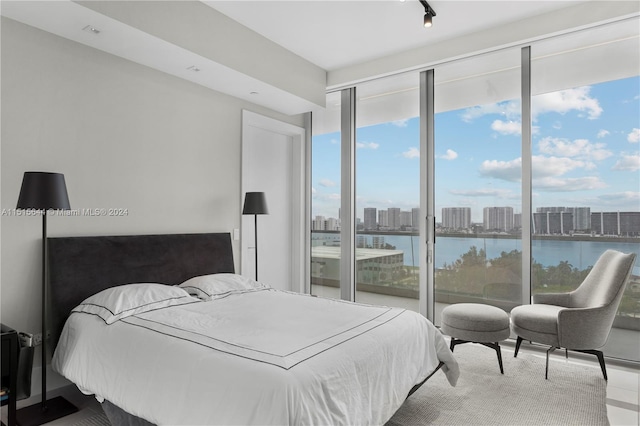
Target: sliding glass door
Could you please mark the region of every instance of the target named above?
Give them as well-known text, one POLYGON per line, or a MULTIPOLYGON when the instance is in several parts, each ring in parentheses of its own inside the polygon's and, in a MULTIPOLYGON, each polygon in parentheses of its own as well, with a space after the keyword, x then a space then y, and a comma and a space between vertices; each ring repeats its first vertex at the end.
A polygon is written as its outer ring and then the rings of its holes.
MULTIPOLYGON (((638 18, 540 42, 532 47, 532 117, 534 125, 532 175, 532 293, 564 292, 576 289, 600 255, 607 249, 640 253, 640 76, 640 44, 638 36, 638 18)), ((640 361, 640 268, 636 266, 625 292, 608 343, 604 349, 605 355, 640 361)))
POLYGON ((311 248, 311 294, 324 297, 340 299, 340 266, 341 250, 340 231, 341 227, 340 218, 341 186, 341 154, 340 145, 341 135, 340 122, 341 100, 339 92, 327 94, 326 109, 322 114, 313 114, 312 157, 311 183, 312 187, 311 248))
POLYGON ((357 86, 355 179, 356 207, 356 301, 360 302, 400 307, 419 311, 419 235, 418 231, 420 194, 419 131, 419 89, 418 73, 409 73, 376 80, 357 86))
POLYGON ((521 226, 522 204, 521 188, 522 176, 520 80, 520 49, 510 49, 469 59, 449 63, 435 68, 435 144, 434 148, 436 233, 434 273, 435 289, 435 323, 439 325, 441 309, 450 304, 465 302, 492 304, 508 311, 522 301, 522 230, 521 226))

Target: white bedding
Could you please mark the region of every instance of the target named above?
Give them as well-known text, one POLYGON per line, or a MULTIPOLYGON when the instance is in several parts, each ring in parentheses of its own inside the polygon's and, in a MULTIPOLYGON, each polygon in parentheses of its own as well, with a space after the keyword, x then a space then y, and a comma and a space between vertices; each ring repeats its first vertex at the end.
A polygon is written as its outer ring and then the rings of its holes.
POLYGON ((282 425, 384 424, 403 403, 410 389, 433 372, 442 360, 445 364, 442 369, 453 386, 459 374, 457 364, 440 332, 420 314, 400 309, 363 305, 274 290, 239 292, 217 300, 172 306, 126 317, 108 325, 99 317, 85 313, 73 313, 68 319, 55 352, 52 364, 54 369, 73 382, 84 392, 109 401, 130 413, 159 425, 267 424, 282 425))

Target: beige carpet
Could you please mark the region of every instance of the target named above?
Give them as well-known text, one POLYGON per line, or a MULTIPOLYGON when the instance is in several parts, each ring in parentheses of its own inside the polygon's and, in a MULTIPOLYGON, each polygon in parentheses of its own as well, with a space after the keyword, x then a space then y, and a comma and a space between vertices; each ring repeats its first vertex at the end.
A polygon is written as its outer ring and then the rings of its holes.
POLYGON ((456 347, 454 353, 460 365, 461 374, 457 386, 451 387, 442 373, 438 372, 415 393, 411 396, 389 421, 386 426, 449 425, 580 425, 609 425, 606 406, 606 383, 599 368, 593 368, 551 360, 549 370, 549 380, 544 379, 545 360, 521 349, 517 359, 513 357, 513 352, 503 350, 504 375, 500 375, 496 354, 494 350, 475 344, 464 344, 456 347))

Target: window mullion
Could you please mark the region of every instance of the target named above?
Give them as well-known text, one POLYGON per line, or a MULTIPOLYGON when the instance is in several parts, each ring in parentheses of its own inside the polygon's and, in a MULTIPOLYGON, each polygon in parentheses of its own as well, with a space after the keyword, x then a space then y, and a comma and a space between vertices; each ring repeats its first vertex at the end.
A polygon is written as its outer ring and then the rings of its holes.
POLYGON ((340 236, 341 241, 340 276, 340 288, 341 300, 355 301, 356 272, 355 239, 356 222, 355 217, 355 150, 356 144, 355 131, 356 127, 355 118, 355 87, 341 90, 341 199, 340 222, 341 229, 340 236))

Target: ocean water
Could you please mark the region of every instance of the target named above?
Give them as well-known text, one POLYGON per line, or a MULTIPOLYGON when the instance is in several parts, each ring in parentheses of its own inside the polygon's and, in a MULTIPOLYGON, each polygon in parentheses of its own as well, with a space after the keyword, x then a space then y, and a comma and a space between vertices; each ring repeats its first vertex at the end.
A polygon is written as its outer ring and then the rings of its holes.
MULTIPOLYGON (((567 261, 574 267, 582 270, 592 266, 602 253, 608 249, 612 249, 627 253, 633 252, 637 254, 636 266, 634 270, 634 275, 640 275, 640 243, 599 241, 533 240, 532 245, 532 255, 534 260, 546 267, 551 266, 556 266, 562 261, 567 261)), ((517 239, 459 237, 444 237, 438 236, 436 240, 435 249, 435 258, 436 268, 440 268, 457 260, 474 245, 478 250, 484 249, 489 259, 500 257, 502 252, 509 252, 513 250, 522 251, 522 241, 517 239)), ((404 264, 410 266, 418 266, 420 257, 419 249, 420 243, 419 236, 397 235, 384 235, 384 242, 391 245, 404 252, 404 264)), ((324 240, 339 240, 339 234, 313 234, 313 239, 320 236, 324 240)), ((358 236, 366 236, 368 243, 371 244, 373 235, 368 234, 358 234, 358 236)))

